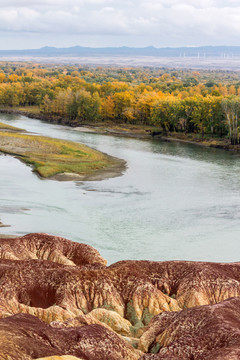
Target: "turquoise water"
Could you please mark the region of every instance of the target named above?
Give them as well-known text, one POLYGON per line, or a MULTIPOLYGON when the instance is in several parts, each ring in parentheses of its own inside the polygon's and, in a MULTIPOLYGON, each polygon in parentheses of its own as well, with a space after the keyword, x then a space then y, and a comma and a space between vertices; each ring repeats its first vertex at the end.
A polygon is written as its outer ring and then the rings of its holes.
POLYGON ((11 225, 7 228, 0 228, 0 233, 21 235, 31 232, 46 232, 89 244, 97 248, 110 263, 123 259, 141 259, 160 260, 181 259, 215 261, 238 261, 240 226, 240 158, 232 153, 216 149, 209 149, 191 145, 156 141, 148 141, 80 132, 71 128, 46 123, 21 116, 0 114, 0 121, 22 128, 35 133, 80 142, 127 161, 128 167, 123 176, 107 180, 90 182, 61 182, 39 179, 29 167, 12 157, 0 155, 0 217, 3 223, 11 225))

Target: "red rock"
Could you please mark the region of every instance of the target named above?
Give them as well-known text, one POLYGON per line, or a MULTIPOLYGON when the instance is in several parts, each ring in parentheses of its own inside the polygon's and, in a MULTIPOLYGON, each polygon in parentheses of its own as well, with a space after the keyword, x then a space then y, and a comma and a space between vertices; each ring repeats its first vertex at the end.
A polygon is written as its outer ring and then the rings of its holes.
POLYGON ((221 303, 213 305, 202 306, 184 310, 179 312, 163 313, 152 319, 148 329, 142 336, 140 340, 140 349, 150 352, 155 350, 160 352, 155 355, 147 354, 141 357, 141 360, 162 360, 166 359, 201 360, 222 360, 239 359, 240 349, 240 298, 232 298, 221 303))
POLYGON ((72 355, 85 360, 137 360, 139 357, 139 353, 126 343, 117 335, 113 332, 99 325, 89 325, 81 327, 75 327, 63 329, 54 328, 42 322, 38 319, 30 315, 20 314, 0 320, 0 337, 1 341, 0 352, 0 359, 17 360, 27 360, 56 355, 72 355))
MULTIPOLYGON (((240 263, 224 264, 226 263, 209 263, 201 262, 179 261, 153 262, 151 261, 122 261, 112 265, 107 269, 112 272, 112 277, 115 281, 116 286, 122 293, 124 298, 128 299, 132 298, 133 293, 139 285, 145 284, 151 284, 163 294, 166 295, 170 310, 176 306, 176 304, 173 299, 177 300, 177 305, 181 308, 187 308, 199 305, 205 305, 220 302, 231 297, 240 296, 240 263)), ((151 289, 148 293, 151 294, 151 289)))
POLYGON ((47 235, 48 234, 29 234, 25 236, 11 239, 0 239, 0 258, 5 259, 19 260, 34 259, 47 260, 65 265, 75 265, 79 266, 88 265, 97 265, 99 266, 106 265, 106 261, 102 258, 97 250, 88 245, 74 242, 60 237, 47 235))
MULTIPOLYGON (((175 359, 177 355, 184 359, 192 359, 186 350, 200 345, 199 352, 194 352, 195 358, 201 360, 201 352, 205 347, 205 343, 200 341, 197 331, 204 322, 205 316, 211 318, 212 311, 216 315, 213 324, 219 316, 227 325, 227 318, 223 317, 230 312, 223 300, 240 296, 240 263, 224 264, 182 261, 153 262, 149 261, 121 261, 106 268, 106 262, 95 249, 87 245, 75 243, 65 239, 44 234, 31 234, 15 239, 0 239, 0 318, 11 319, 12 315, 21 313, 31 314, 63 331, 68 331, 77 327, 82 329, 80 334, 85 334, 83 329, 87 326, 99 326, 110 332, 115 331, 122 335, 135 346, 139 343, 140 349, 149 353, 152 344, 156 343, 154 350, 158 350, 158 344, 164 346, 157 355, 146 355, 145 358, 160 359, 175 359), (182 324, 190 324, 181 337, 181 319, 184 319, 182 324), (191 308, 185 319, 181 309, 191 308), (152 318, 150 327, 146 328, 152 318), (173 343, 171 348, 169 341, 173 343)), ((212 329, 214 346, 203 355, 209 360, 221 358, 223 353, 227 360, 239 356, 239 342, 231 344, 226 341, 222 347, 214 343, 224 330, 207 322, 206 329, 212 329)), ((233 330, 238 331, 239 325, 234 314, 238 314, 237 301, 231 314, 232 324, 225 326, 224 331, 234 339, 233 330)), ((94 337, 99 339, 97 333, 91 337, 92 344, 94 337)), ((45 356, 52 356, 51 352, 45 356)), ((44 357, 40 353, 37 357, 44 357)), ((79 356, 85 360, 84 355, 79 356)))

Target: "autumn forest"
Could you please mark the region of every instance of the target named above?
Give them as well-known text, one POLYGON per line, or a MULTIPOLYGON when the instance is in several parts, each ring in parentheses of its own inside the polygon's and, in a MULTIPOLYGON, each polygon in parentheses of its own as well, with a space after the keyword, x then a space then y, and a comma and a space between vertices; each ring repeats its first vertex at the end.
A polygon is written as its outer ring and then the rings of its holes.
POLYGON ((133 68, 77 66, 60 66, 24 63, 0 63, 0 104, 2 108, 34 108, 46 116, 62 119, 67 119, 75 126, 85 123, 111 122, 117 124, 133 124, 141 126, 153 126, 163 134, 175 133, 190 134, 199 134, 199 137, 220 138, 228 139, 233 146, 240 143, 239 127, 240 123, 240 74, 236 72, 203 70, 199 71, 162 69, 146 67, 142 68, 133 68))

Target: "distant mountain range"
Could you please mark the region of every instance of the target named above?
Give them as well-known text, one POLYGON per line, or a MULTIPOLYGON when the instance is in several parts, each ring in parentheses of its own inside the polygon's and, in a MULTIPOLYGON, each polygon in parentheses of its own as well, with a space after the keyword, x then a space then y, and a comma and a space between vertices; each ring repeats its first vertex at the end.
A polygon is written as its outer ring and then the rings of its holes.
POLYGON ((227 59, 228 58, 240 57, 240 46, 214 46, 192 47, 185 47, 173 48, 169 47, 163 48, 156 48, 152 46, 142 48, 124 47, 116 47, 96 48, 76 46, 67 48, 59 48, 46 46, 39 49, 11 50, 0 50, 0 57, 12 56, 51 57, 61 56, 68 57, 97 57, 142 56, 167 57, 190 57, 223 58, 227 59))

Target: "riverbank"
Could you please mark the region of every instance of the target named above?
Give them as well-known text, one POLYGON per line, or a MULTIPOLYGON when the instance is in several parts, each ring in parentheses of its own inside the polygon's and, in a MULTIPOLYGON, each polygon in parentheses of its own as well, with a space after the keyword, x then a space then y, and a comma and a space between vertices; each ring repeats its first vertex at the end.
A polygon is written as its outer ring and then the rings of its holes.
POLYGON ((65 118, 42 114, 40 111, 39 107, 33 107, 21 107, 12 109, 6 108, 0 109, 0 113, 19 114, 31 118, 35 118, 47 122, 70 126, 75 128, 75 130, 82 132, 93 132, 99 134, 106 135, 119 136, 142 139, 159 139, 165 141, 176 141, 184 143, 207 147, 211 147, 235 152, 240 153, 240 145, 231 145, 229 139, 212 137, 205 134, 203 138, 201 134, 193 133, 188 134, 175 132, 167 134, 160 129, 152 126, 128 124, 116 124, 110 121, 106 122, 91 123, 85 122, 80 125, 77 120, 70 120, 65 118))
POLYGON ((0 239, 14 239, 18 237, 14 235, 4 234, 0 234, 0 239))
POLYGON ((150 126, 141 125, 123 124, 115 124, 109 121, 105 122, 91 123, 85 122, 79 125, 79 121, 75 120, 70 120, 66 118, 48 115, 40 113, 40 109, 36 107, 33 108, 34 111, 32 111, 31 107, 27 107, 28 110, 24 110, 23 111, 24 107, 11 109, 7 108, 1 108, 0 113, 14 114, 28 117, 34 119, 34 118, 40 120, 56 124, 64 125, 72 127, 79 131, 88 132, 95 132, 99 134, 105 134, 121 136, 132 137, 143 139, 150 139, 153 137, 152 132, 154 132, 154 128, 150 126))
POLYGON ((106 123, 101 123, 93 124, 85 123, 81 126, 75 127, 75 130, 85 132, 94 132, 99 134, 108 135, 128 137, 141 139, 145 140, 149 140, 158 139, 163 141, 167 141, 178 142, 200 146, 207 147, 211 147, 235 152, 240 153, 240 145, 231 145, 229 139, 212 137, 209 135, 205 135, 203 138, 201 134, 193 133, 189 133, 187 134, 178 132, 167 133, 162 131, 154 127, 144 125, 120 124, 117 125, 110 122, 106 123))
POLYGON ((67 181, 76 180, 100 180, 121 175, 126 167, 126 162, 98 151, 81 144, 69 141, 50 138, 42 136, 37 136, 23 133, 24 130, 0 123, 0 152, 14 156, 33 167, 33 171, 42 177, 57 180, 67 181))
POLYGON ((4 123, 0 122, 0 129, 1 131, 12 132, 26 132, 25 130, 15 127, 8 125, 4 123))

